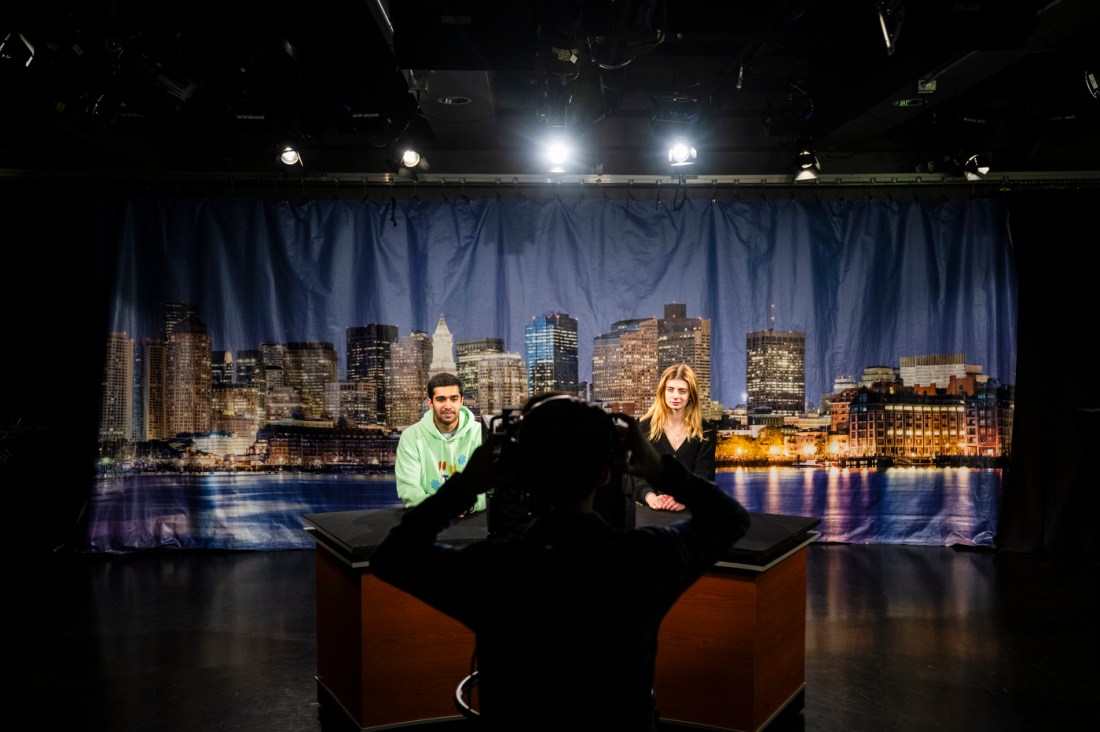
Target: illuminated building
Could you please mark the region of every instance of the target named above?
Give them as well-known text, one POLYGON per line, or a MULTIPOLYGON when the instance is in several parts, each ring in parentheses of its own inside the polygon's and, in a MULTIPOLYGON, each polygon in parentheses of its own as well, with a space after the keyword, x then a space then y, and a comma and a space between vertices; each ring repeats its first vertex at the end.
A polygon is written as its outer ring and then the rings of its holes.
POLYGON ((526 363, 529 393, 533 395, 547 391, 561 391, 571 394, 577 394, 579 376, 577 322, 575 318, 563 313, 548 313, 534 317, 525 329, 526 363))
POLYGON ((108 335, 105 366, 100 391, 100 417, 98 438, 101 443, 118 444, 131 439, 133 420, 133 342, 126 333, 114 332, 108 335))
POLYGON ((476 379, 480 389, 480 405, 483 418, 487 420, 492 414, 498 414, 506 407, 521 407, 528 397, 527 376, 524 362, 519 353, 482 354, 477 361, 477 372, 476 379))
POLYGON ((595 401, 600 402, 611 411, 618 411, 637 416, 644 414, 653 401, 660 373, 658 365, 658 321, 654 318, 622 320, 612 324, 612 330, 594 338, 592 369, 592 394, 595 401))
POLYGON ((862 388, 850 404, 848 417, 849 453, 856 456, 887 456, 895 458, 929 459, 944 456, 976 454, 968 436, 969 409, 965 395, 872 392, 862 388))
POLYGON ((286 384, 296 388, 299 394, 302 406, 307 416, 320 416, 324 410, 324 401, 325 385, 337 381, 337 354, 332 344, 328 342, 291 342, 286 344, 286 350, 284 363, 286 384))
POLYGON ((755 411, 770 411, 772 415, 795 416, 805 412, 805 332, 767 330, 748 333, 746 339, 746 353, 747 407, 750 415, 755 411))
POLYGON ((167 437, 205 432, 210 430, 212 410, 212 393, 210 359, 211 339, 204 323, 194 316, 189 316, 175 324, 166 344, 166 392, 167 437))
POLYGON ((700 404, 706 419, 714 419, 720 416, 720 411, 716 414, 711 411, 711 327, 709 319, 687 317, 685 304, 665 304, 664 317, 657 321, 658 347, 657 354, 657 378, 668 366, 678 363, 686 363, 694 370, 698 384, 700 404))
POLYGON ((346 364, 345 377, 347 381, 362 381, 369 382, 375 395, 374 416, 372 420, 387 421, 387 375, 391 366, 392 348, 398 340, 398 328, 394 325, 372 323, 364 326, 354 326, 346 329, 346 364))
POLYGON ((325 384, 324 389, 324 410, 335 423, 345 420, 355 426, 369 425, 377 421, 377 396, 375 384, 371 381, 341 381, 325 384))
POLYGON ((414 331, 403 338, 394 346, 388 382, 386 424, 395 428, 403 428, 418 421, 425 410, 427 399, 427 386, 434 348, 432 339, 424 331, 414 331))
POLYGON ((483 406, 479 396, 478 371, 478 364, 483 356, 491 354, 500 354, 504 352, 504 340, 499 338, 484 338, 471 340, 461 341, 456 342, 457 375, 461 382, 464 399, 464 403, 468 406, 483 406))
POLYGON ((965 354, 935 354, 900 357, 898 374, 902 383, 908 387, 934 385, 940 388, 946 388, 952 378, 963 379, 973 375, 979 382, 988 377, 982 376, 982 366, 965 364, 965 354))

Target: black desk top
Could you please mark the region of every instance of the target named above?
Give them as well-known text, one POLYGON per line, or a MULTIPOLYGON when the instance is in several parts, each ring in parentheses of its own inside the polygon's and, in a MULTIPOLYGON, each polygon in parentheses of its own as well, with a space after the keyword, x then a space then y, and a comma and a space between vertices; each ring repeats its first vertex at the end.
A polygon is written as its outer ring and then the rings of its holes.
MULTIPOLYGON (((367 566, 370 556, 392 526, 399 522, 405 509, 401 508, 378 509, 305 514, 302 518, 308 525, 305 530, 320 544, 351 565, 367 566)), ((751 523, 746 535, 735 544, 719 564, 756 570, 763 570, 791 551, 816 538, 817 534, 810 531, 820 523, 819 518, 750 512, 751 523)), ((459 544, 487 537, 487 513, 480 512, 467 518, 454 520, 439 536, 440 541, 459 544)), ((653 511, 647 508, 637 508, 636 525, 669 525, 686 517, 685 513, 653 511)))

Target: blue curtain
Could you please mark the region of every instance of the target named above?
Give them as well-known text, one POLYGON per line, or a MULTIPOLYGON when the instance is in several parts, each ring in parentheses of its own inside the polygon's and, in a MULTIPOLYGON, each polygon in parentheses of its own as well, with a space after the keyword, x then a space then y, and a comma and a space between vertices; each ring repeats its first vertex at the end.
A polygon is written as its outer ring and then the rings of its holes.
MULTIPOLYGON (((241 199, 189 200, 126 199, 101 203, 98 219, 102 272, 111 291, 110 329, 137 339, 159 335, 159 302, 197 302, 216 351, 250 349, 262 342, 329 341, 336 349, 343 379, 346 328, 369 323, 395 324, 402 336, 415 329, 431 333, 442 314, 456 340, 502 337, 507 351, 523 352, 525 325, 536 315, 559 311, 577 318, 581 381, 590 379, 593 338, 621 319, 662 317, 665 304, 685 303, 688 315, 712 321, 712 397, 728 407, 744 402, 746 333, 769 328, 806 333, 806 398, 813 404, 842 374, 857 378, 867 365, 897 365, 901 356, 960 353, 1004 384, 1014 384, 1016 356, 1016 277, 1005 203, 993 199, 928 201, 910 200, 811 201, 761 197, 747 200, 680 199, 673 201, 509 197, 467 200, 374 202, 314 201, 299 204, 241 199)), ((91 539, 92 550, 131 549, 135 539, 91 539)), ((139 545, 179 542, 141 529, 139 545)), ((974 544, 992 540, 983 529, 963 539, 974 544)), ((117 504, 100 524, 123 521, 117 504)), ((260 538, 239 548, 282 546, 260 538)), ((981 520, 995 526, 995 503, 990 514, 981 520)), ((932 536, 931 543, 951 543, 945 536, 932 536)), ((870 540, 893 540, 876 532, 870 540)))
POLYGON ((770 327, 807 333, 806 393, 809 399, 828 391, 839 374, 858 375, 866 365, 896 365, 901 355, 960 353, 1006 384, 1014 381, 1016 317, 1015 275, 1004 205, 996 200, 819 202, 760 200, 732 202, 687 201, 676 207, 651 202, 592 200, 460 200, 452 202, 378 204, 317 201, 299 205, 239 200, 114 202, 104 220, 116 222, 113 331, 157 335, 160 300, 199 303, 215 349, 236 351, 265 341, 314 340, 333 342, 342 361, 346 327, 375 322, 431 332, 442 314, 455 338, 502 337, 509 350, 522 351, 525 323, 538 314, 563 311, 577 318, 582 381, 590 374, 592 338, 622 319, 661 316, 666 303, 686 303, 689 316, 712 320, 712 394, 727 406, 739 403, 745 382, 745 334, 770 327))

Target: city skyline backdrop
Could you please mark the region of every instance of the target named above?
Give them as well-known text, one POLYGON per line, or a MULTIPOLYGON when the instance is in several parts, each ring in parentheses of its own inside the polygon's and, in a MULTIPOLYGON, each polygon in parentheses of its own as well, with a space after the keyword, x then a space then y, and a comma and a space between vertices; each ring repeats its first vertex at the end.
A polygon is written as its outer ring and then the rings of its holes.
MULTIPOLYGON (((653 401, 659 374, 673 364, 686 363, 695 369, 704 419, 719 420, 730 406, 708 398, 711 363, 709 320, 687 317, 683 304, 666 304, 663 317, 620 321, 594 340, 593 383, 579 382, 576 320, 563 313, 535 317, 527 327, 524 353, 508 352, 502 338, 455 340, 442 314, 432 335, 416 330, 402 337, 394 324, 372 324, 345 328, 347 361, 341 371, 334 344, 321 341, 266 343, 233 352, 213 349, 198 303, 161 303, 161 338, 130 339, 125 333, 109 333, 102 397, 101 438, 104 442, 161 440, 212 432, 236 433, 245 441, 265 425, 300 419, 404 429, 423 415, 427 382, 437 373, 450 372, 462 379, 465 402, 485 419, 524 403, 531 394, 554 390, 577 394, 610 409, 641 416, 653 401)), ((832 398, 848 401, 840 393, 857 387, 919 390, 927 396, 1001 386, 1000 382, 958 353, 900 357, 898 366, 870 365, 862 369, 859 380, 841 374, 816 406, 805 399, 806 333, 769 330, 746 333, 749 381, 741 420, 763 424, 775 418, 829 416, 832 398)), ((831 417, 847 424, 846 414, 831 417)))
POLYGON ((807 202, 763 199, 713 203, 691 202, 676 210, 644 201, 600 202, 481 200, 458 204, 397 202, 394 206, 317 201, 295 205, 242 200, 166 201, 136 199, 111 203, 99 241, 112 330, 140 338, 159 331, 156 302, 200 302, 214 350, 236 351, 261 342, 322 341, 332 343, 343 366, 346 328, 371 323, 395 324, 401 333, 430 332, 442 312, 456 341, 499 337, 507 351, 522 352, 526 325, 544 313, 564 313, 577 320, 579 381, 592 382, 593 345, 618 322, 659 317, 666 303, 682 303, 690 316, 711 321, 711 397, 727 406, 740 403, 746 390, 746 333, 769 329, 806 333, 806 400, 812 404, 842 375, 857 376, 865 366, 895 364, 904 356, 962 353, 1006 384, 1015 379, 1015 277, 1002 206, 995 201, 868 201, 807 202))

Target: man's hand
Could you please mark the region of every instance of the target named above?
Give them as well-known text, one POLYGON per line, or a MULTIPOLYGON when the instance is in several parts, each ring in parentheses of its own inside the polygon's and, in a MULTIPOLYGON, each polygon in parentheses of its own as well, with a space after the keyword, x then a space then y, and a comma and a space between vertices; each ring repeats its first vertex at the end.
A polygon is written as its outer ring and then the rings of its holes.
POLYGON ((482 444, 474 450, 466 467, 462 472, 470 483, 470 489, 479 495, 496 486, 515 478, 514 472, 500 460, 502 450, 507 449, 508 436, 501 434, 490 434, 482 444))

